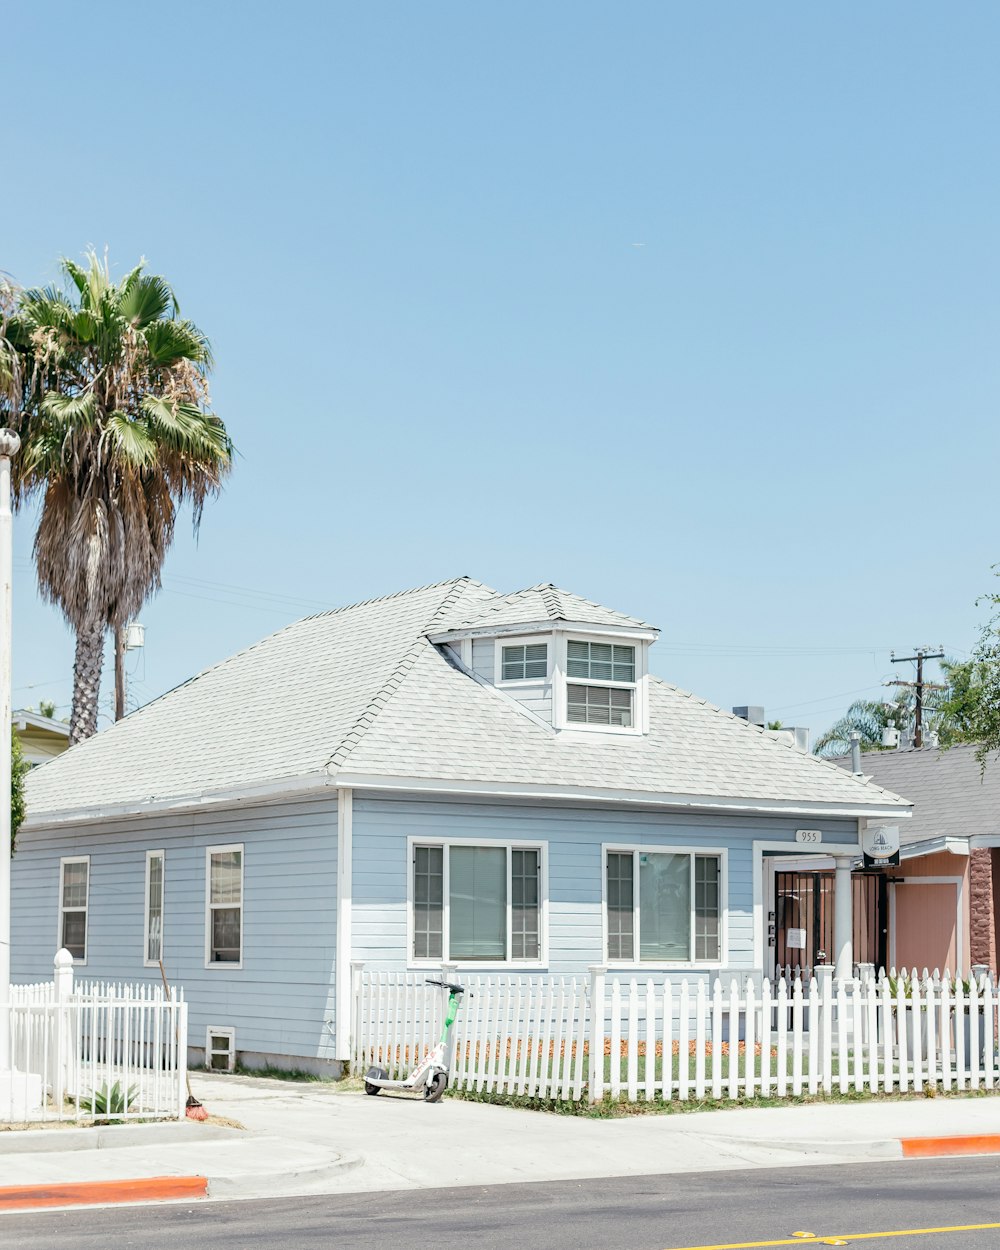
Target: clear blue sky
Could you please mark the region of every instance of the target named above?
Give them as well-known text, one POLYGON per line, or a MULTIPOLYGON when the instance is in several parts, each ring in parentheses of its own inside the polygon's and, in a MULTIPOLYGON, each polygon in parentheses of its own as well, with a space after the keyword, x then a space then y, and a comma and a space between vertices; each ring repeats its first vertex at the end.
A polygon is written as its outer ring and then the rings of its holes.
MULTIPOLYGON (((211 338, 218 358, 213 396, 242 453, 224 497, 207 509, 198 544, 181 525, 160 596, 143 612, 148 641, 132 689, 142 702, 305 612, 468 572, 505 591, 550 580, 660 625, 655 671, 721 704, 760 702, 787 721, 823 728, 852 698, 889 675, 888 648, 943 642, 954 653, 971 648, 1000 547, 997 501, 1000 309, 1000 11, 995 3, 585 3, 174 3, 39 3, 4 13, 7 170, 0 202, 0 266, 26 285, 52 280, 57 257, 107 245, 119 272, 144 254, 211 338)), ((27 515, 17 538, 15 703, 53 697, 68 711, 73 642, 58 613, 35 598, 27 515)))

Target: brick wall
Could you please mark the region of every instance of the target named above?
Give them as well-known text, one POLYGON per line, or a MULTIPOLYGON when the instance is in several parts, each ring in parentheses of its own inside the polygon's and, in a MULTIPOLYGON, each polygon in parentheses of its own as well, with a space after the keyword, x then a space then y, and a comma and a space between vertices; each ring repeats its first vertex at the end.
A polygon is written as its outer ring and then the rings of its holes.
POLYGON ((995 853, 990 850, 972 850, 970 858, 970 904, 971 964, 987 964, 996 972, 997 966, 996 918, 994 900, 994 867, 995 853))

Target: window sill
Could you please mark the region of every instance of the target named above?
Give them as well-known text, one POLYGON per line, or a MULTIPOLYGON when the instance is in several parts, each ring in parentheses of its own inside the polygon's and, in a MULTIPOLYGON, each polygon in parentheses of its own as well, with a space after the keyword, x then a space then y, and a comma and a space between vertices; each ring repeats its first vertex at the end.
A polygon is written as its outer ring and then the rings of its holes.
POLYGON ((729 966, 723 961, 707 961, 703 962, 687 961, 670 961, 637 963, 633 961, 620 961, 606 960, 606 966, 609 971, 647 972, 651 973, 660 972, 680 972, 689 971, 693 973, 721 971, 729 966))
POLYGON ((206 961, 205 966, 206 970, 242 970, 244 966, 243 961, 238 962, 220 961, 206 961))
POLYGON ((480 961, 447 961, 411 962, 407 963, 407 972, 440 972, 443 964, 454 970, 456 975, 464 971, 475 972, 544 972, 548 970, 548 963, 540 961, 526 962, 480 961))

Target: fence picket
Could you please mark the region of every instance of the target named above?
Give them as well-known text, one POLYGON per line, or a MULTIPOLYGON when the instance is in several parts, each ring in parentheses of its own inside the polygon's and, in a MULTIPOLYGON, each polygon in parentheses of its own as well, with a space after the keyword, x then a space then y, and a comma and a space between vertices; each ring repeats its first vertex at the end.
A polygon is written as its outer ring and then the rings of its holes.
POLYGON ((612 984, 611 1002, 610 1059, 610 1089, 612 1098, 616 1099, 620 1096, 621 1086, 621 990, 619 981, 616 977, 612 984))

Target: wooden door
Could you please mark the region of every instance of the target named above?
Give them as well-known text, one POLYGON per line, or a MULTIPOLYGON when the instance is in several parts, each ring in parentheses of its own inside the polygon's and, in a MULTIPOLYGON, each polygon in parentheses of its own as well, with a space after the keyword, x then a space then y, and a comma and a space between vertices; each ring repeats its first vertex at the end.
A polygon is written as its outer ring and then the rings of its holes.
POLYGON ((958 972, 958 883, 925 883, 912 879, 893 884, 891 905, 893 942, 890 961, 896 969, 942 971, 958 972))

